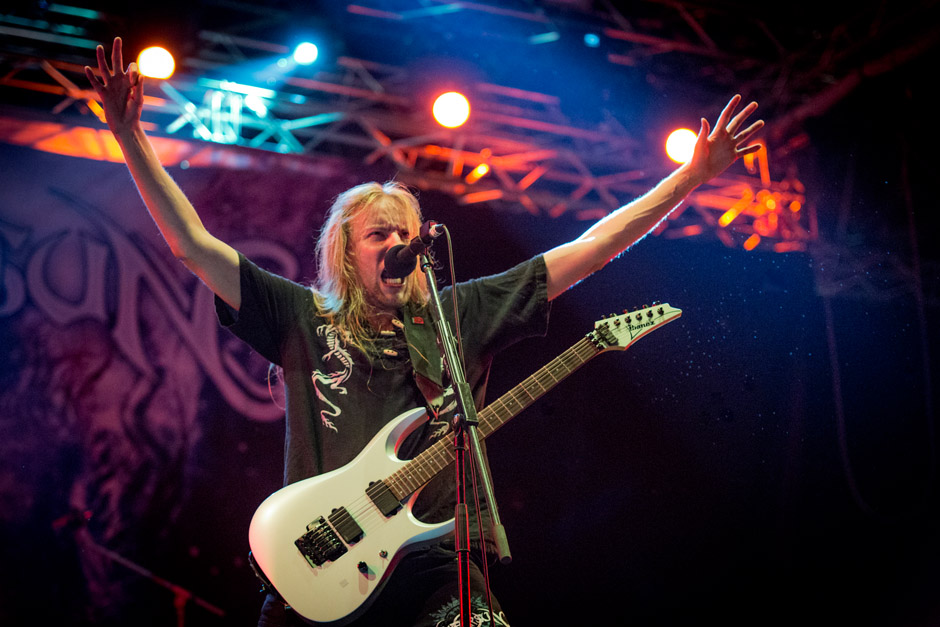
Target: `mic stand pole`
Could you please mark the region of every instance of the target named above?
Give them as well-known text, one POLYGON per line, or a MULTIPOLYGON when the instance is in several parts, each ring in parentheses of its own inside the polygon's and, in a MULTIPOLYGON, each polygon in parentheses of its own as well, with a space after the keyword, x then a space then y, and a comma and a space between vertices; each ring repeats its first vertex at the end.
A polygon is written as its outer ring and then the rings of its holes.
POLYGON ((225 617, 225 612, 221 609, 200 598, 181 586, 159 577, 135 563, 108 549, 90 540, 87 546, 99 553, 153 581, 157 584, 170 590, 174 596, 174 607, 176 611, 177 627, 183 627, 185 620, 185 605, 191 601, 218 616, 225 617))
POLYGON ((469 583, 470 552, 469 525, 466 496, 466 484, 464 471, 466 444, 468 440, 473 462, 482 480, 485 496, 493 523, 494 539, 501 563, 508 564, 511 560, 505 529, 500 521, 488 465, 483 458, 477 427, 478 423, 476 411, 471 392, 458 354, 456 341, 444 317, 432 264, 428 255, 424 253, 420 257, 421 270, 426 274, 431 298, 431 313, 441 349, 458 401, 458 412, 455 418, 456 486, 457 501, 455 509, 455 543, 458 559, 459 575, 460 625, 468 626, 472 624, 470 618, 471 599, 469 583))

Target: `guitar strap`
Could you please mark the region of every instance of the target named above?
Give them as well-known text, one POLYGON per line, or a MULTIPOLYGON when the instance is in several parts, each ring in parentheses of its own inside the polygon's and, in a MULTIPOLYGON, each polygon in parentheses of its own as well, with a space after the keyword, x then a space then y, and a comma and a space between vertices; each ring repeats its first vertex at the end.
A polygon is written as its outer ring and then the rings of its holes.
POLYGON ((429 408, 436 417, 441 410, 444 402, 445 390, 443 371, 443 360, 428 307, 409 303, 404 306, 403 319, 405 337, 411 360, 416 383, 427 403, 429 408))
MULTIPOLYGON (((442 411, 445 413, 451 409, 455 398, 451 386, 445 388, 443 380, 443 359, 428 307, 408 304, 404 308, 404 329, 406 341, 412 361, 415 380, 425 399, 429 410, 436 420, 442 411), (448 406, 444 407, 445 400, 450 400, 448 406)), ((484 462, 489 465, 485 441, 481 446, 484 462)), ((474 538, 469 542, 472 548, 479 550, 480 546, 479 540, 474 538)), ((486 543, 486 552, 495 555, 496 547, 486 543)), ((453 551, 452 538, 444 543, 451 542, 450 547, 453 551)))

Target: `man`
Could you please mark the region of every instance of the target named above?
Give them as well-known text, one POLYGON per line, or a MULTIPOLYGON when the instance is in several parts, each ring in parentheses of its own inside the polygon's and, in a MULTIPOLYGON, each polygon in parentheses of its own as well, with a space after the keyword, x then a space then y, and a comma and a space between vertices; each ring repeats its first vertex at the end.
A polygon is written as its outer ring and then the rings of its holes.
MULTIPOLYGON (((386 251, 416 235, 422 219, 417 201, 402 185, 366 183, 341 194, 331 208, 318 242, 318 281, 308 288, 263 271, 207 231, 185 195, 161 166, 140 124, 144 82, 133 63, 124 71, 121 39, 113 43, 110 69, 102 46, 97 47, 98 74, 86 67, 86 74, 102 102, 108 122, 148 210, 174 254, 216 294, 220 321, 265 357, 282 368, 288 401, 284 481, 288 484, 344 466, 394 417, 417 406, 428 407, 428 419, 402 444, 402 457, 416 454, 448 433, 447 414, 454 404, 427 321, 428 290, 423 273, 413 273, 403 280, 390 280, 383 274, 386 251)), ((752 102, 735 115, 741 97, 735 95, 721 113, 713 132, 703 117, 692 160, 675 171, 646 194, 594 224, 582 236, 502 273, 456 286, 441 296, 449 306, 456 299, 467 377, 478 405, 483 399, 486 376, 493 354, 524 337, 544 334, 550 301, 643 238, 696 187, 721 173, 739 157, 758 149, 746 143, 763 125, 762 120, 741 128, 758 106, 752 102)), ((362 624, 442 624, 451 622, 456 608, 456 568, 452 544, 444 543, 403 558, 382 594, 361 618, 362 624)), ((452 475, 442 472, 423 493, 414 511, 424 520, 444 520, 453 513, 452 475)), ((260 625, 301 624, 296 615, 270 594, 262 611, 260 625)), ((471 571, 476 618, 488 617, 477 563, 471 571)), ((508 624, 495 598, 492 602, 495 624, 508 624)))

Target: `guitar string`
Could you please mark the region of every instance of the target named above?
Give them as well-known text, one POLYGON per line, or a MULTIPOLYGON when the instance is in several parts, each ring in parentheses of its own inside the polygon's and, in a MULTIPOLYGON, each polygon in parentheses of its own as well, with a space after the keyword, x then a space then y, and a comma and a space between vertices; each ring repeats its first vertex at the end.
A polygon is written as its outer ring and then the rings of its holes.
MULTIPOLYGON (((481 431, 485 437, 521 410, 507 411, 507 407, 513 403, 524 406, 528 405, 524 400, 520 401, 515 390, 520 388, 533 401, 560 380, 551 370, 558 371, 560 366, 581 348, 577 345, 541 369, 525 381, 481 412, 481 431), (538 385, 539 390, 534 390, 533 384, 538 385), (509 416, 500 416, 501 409, 503 413, 509 416), (533 388, 535 395, 528 390, 533 388), (547 386, 540 381, 546 381, 547 386)), ((454 455, 444 446, 433 445, 423 452, 410 463, 392 475, 389 479, 402 485, 406 493, 412 493, 440 471, 453 460, 454 455), (428 473, 427 466, 432 467, 428 473)), ((587 360, 581 357, 578 364, 565 366, 562 379, 587 360)))
MULTIPOLYGON (((545 366, 513 390, 496 401, 487 409, 492 416, 482 422, 485 437, 535 400, 589 359, 598 353, 599 349, 585 339, 545 366), (572 357, 577 357, 572 365, 572 357), (523 392, 528 399, 522 397, 523 392)), ((401 469, 389 478, 390 483, 401 484, 404 492, 409 494, 423 485, 454 459, 455 455, 444 447, 434 447, 428 449, 410 465, 401 469)))
MULTIPOLYGON (((444 446, 433 445, 411 463, 392 474, 386 481, 390 490, 400 487, 401 494, 411 494, 425 484, 429 478, 441 471, 456 456, 444 446)), ((367 494, 357 498, 348 506, 331 513, 327 519, 335 527, 346 524, 351 518, 364 533, 383 517, 367 494)), ((558 379, 551 371, 564 363, 573 351, 569 351, 537 372, 517 387, 528 396, 531 402, 547 389, 540 379, 548 383, 548 378, 557 383, 558 379), (534 389, 533 384, 538 386, 539 390, 534 389), (526 389, 526 384, 533 390, 526 389)), ((518 399, 516 392, 503 396, 508 398, 509 402, 525 405, 525 399, 518 399)), ((501 424, 505 421, 497 409, 492 412, 495 419, 501 424)), ((566 375, 575 369, 579 364, 565 366, 566 375)), ((500 399, 493 405, 508 405, 500 399)), ((322 540, 320 544, 329 540, 316 536, 322 540)))
MULTIPOLYGON (((484 438, 540 397, 558 383, 602 350, 588 336, 554 359, 482 411, 486 416, 481 422, 484 438), (565 363, 572 357, 577 357, 575 365, 565 363), (524 392, 528 400, 519 396, 518 391, 524 392), (538 389, 533 388, 532 384, 538 385, 538 389), (544 386, 540 380, 546 381, 544 386)), ((396 496, 395 488, 403 495, 402 499, 409 497, 453 461, 455 454, 442 440, 427 449, 384 480, 388 489, 396 496)), ((386 519, 367 492, 353 500, 349 507, 332 512, 328 520, 335 527, 352 519, 365 535, 374 525, 383 524, 386 519)))
MULTIPOLYGON (((529 397, 529 402, 534 401, 559 381, 572 372, 598 351, 593 345, 576 345, 538 371, 517 387, 529 397), (572 355, 580 357, 574 365, 566 364, 572 355), (582 353, 587 353, 587 357, 578 354, 581 348, 582 353)), ((405 466, 394 473, 385 481, 393 486, 400 485, 403 493, 410 494, 419 488, 451 462, 454 456, 446 447, 432 446, 405 466)), ((486 428, 492 426, 484 435, 488 435, 521 409, 507 411, 513 404, 520 405, 524 408, 528 403, 513 390, 496 401, 488 409, 493 415, 491 420, 484 420, 481 424, 486 428), (504 417, 500 415, 501 408, 503 414, 510 414, 504 417)))
MULTIPOLYGON (((533 402, 597 353, 599 349, 586 338, 580 341, 490 405, 493 420, 486 420, 480 423, 486 427, 493 426, 484 433, 484 437, 503 424, 510 418, 533 402), (529 400, 520 399, 517 390, 523 391, 529 400), (565 362, 571 361, 571 357, 578 357, 573 365, 565 362), (509 410, 513 403, 517 404, 520 408, 509 410), (553 371, 558 372, 560 366, 563 370, 558 377, 553 371), (500 416, 500 409, 509 416, 500 416)), ((388 489, 400 486, 404 495, 411 495, 455 459, 455 453, 441 440, 424 451, 385 480, 388 489)), ((356 499, 346 507, 326 517, 334 526, 342 524, 352 518, 364 533, 378 519, 380 523, 385 518, 368 495, 364 494, 356 499)))
MULTIPOLYGON (((486 418, 481 422, 485 437, 545 393, 560 381, 600 352, 600 348, 589 337, 583 339, 498 399, 484 412, 492 408, 492 420, 486 418), (573 356, 578 358, 574 365, 565 363, 573 356), (523 391, 529 399, 519 398, 517 391, 523 391), (518 409, 509 409, 513 403, 518 404, 518 409), (537 385, 539 389, 532 388, 532 384, 537 385), (542 385, 541 378, 548 385, 542 385), (550 383, 545 376, 551 377, 550 383)), ((409 496, 424 485, 454 459, 442 440, 424 451, 385 480, 386 486, 395 496, 394 488, 401 487, 400 493, 409 496), (428 467, 434 465, 429 473, 428 467)), ((367 493, 353 500, 349 509, 343 508, 329 521, 335 526, 347 521, 351 516, 364 535, 375 524, 384 524, 384 517, 367 493)))

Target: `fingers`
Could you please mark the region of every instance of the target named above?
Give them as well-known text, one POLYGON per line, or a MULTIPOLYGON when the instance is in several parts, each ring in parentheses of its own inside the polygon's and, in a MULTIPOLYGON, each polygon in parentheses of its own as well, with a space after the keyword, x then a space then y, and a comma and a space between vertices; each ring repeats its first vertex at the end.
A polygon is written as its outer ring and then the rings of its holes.
POLYGON ((716 129, 724 129, 728 124, 734 111, 737 107, 741 100, 741 95, 734 95, 732 98, 721 112, 715 126, 716 129))
POLYGON ((101 93, 101 89, 104 87, 104 83, 102 81, 94 72, 89 66, 85 66, 84 70, 87 78, 90 83, 100 97, 101 93))
POLYGON ((700 145, 704 145, 707 141, 708 136, 710 132, 710 126, 706 118, 701 118, 701 123, 700 130, 696 139, 696 148, 700 145))
MULTIPOLYGON (((89 80, 97 90, 107 87, 112 77, 125 74, 123 70, 123 43, 120 37, 116 37, 113 43, 111 57, 111 67, 109 67, 104 47, 100 44, 96 48, 96 53, 99 75, 95 75, 92 69, 86 66, 85 71, 89 80)), ((135 63, 131 63, 128 69, 131 86, 136 85, 139 81, 139 73, 135 63)))
POLYGON ((131 97, 135 104, 138 108, 142 107, 143 101, 143 90, 144 76, 137 71, 136 64, 132 64, 134 68, 134 77, 131 82, 132 86, 131 91, 131 97))
POLYGON ((112 50, 112 66, 114 74, 118 74, 123 73, 123 70, 122 41, 120 37, 116 37, 114 40, 112 50))
POLYGON ((739 127, 758 107, 757 103, 752 101, 752 102, 734 117, 727 126, 727 130, 732 136, 736 134, 739 127))
POLYGON ((733 137, 734 141, 738 145, 745 143, 750 139, 750 137, 764 126, 764 120, 758 120, 752 124, 746 129, 733 137))
POLYGON ((103 84, 106 84, 106 77, 109 77, 111 74, 106 61, 104 47, 99 44, 96 49, 96 54, 99 72, 103 84))

